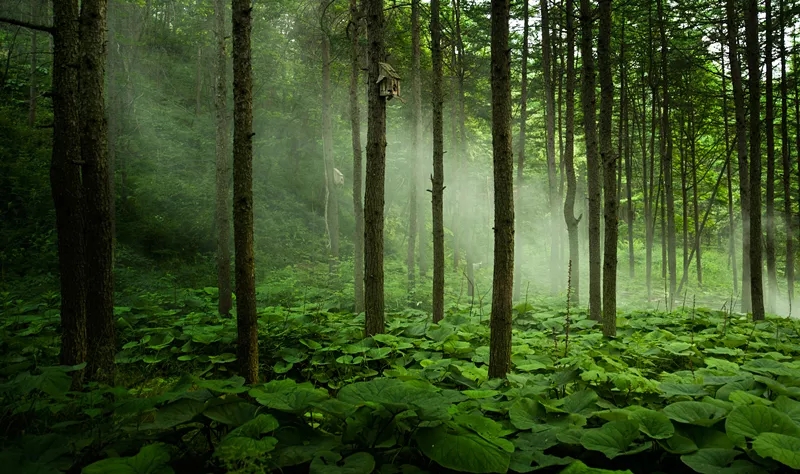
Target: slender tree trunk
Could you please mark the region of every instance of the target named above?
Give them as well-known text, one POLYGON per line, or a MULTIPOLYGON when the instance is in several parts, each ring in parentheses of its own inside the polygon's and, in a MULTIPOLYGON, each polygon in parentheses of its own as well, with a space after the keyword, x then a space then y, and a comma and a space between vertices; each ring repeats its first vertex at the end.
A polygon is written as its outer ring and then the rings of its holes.
POLYGON ((321 101, 323 155, 325 182, 325 214, 329 248, 329 270, 332 274, 338 265, 339 255, 339 225, 338 194, 334 173, 335 165, 334 161, 331 113, 330 40, 325 25, 324 13, 330 0, 320 0, 320 22, 323 27, 321 42, 322 70, 321 101))
MULTIPOLYGON (((350 39, 351 43, 350 58, 350 76, 349 93, 351 132, 353 156, 353 202, 355 223, 354 240, 354 283, 355 311, 357 315, 364 311, 364 214, 362 202, 362 163, 361 130, 358 94, 359 90, 359 73, 361 68, 359 50, 359 10, 357 0, 350 0, 350 39)), ((411 257, 413 260, 413 248, 411 257)))
POLYGON ((441 42, 440 9, 440 0, 431 0, 431 46, 433 73, 432 86, 433 172, 431 179, 433 238, 433 253, 434 267, 432 301, 434 323, 441 321, 444 316, 444 245, 443 200, 444 182, 443 169, 443 141, 442 78, 443 72, 441 42))
POLYGON ((687 159, 686 145, 684 143, 687 134, 686 130, 685 115, 682 111, 679 114, 679 143, 681 195, 682 227, 682 254, 683 260, 682 273, 686 274, 688 267, 689 240, 688 233, 689 223, 688 206, 687 159))
POLYGON ((766 59, 765 63, 766 73, 765 127, 767 147, 766 152, 767 169, 766 186, 766 211, 765 220, 766 240, 765 244, 768 286, 767 290, 766 309, 774 313, 777 294, 776 244, 776 229, 774 213, 775 187, 775 154, 774 131, 774 101, 772 64, 773 58, 772 4, 771 0, 766 0, 765 4, 766 14, 766 21, 765 30, 766 38, 765 53, 766 59))
MULTIPOLYGON (((29 103, 28 124, 29 128, 34 126, 36 118, 38 94, 37 79, 37 70, 38 64, 37 60, 38 38, 38 34, 36 30, 31 30, 30 68, 29 73, 29 103)), ((39 0, 31 0, 31 15, 32 19, 38 18, 39 0)))
POLYGON ((195 113, 194 111, 195 118, 199 117, 201 110, 202 99, 203 77, 205 71, 203 57, 203 45, 198 46, 196 62, 195 92, 195 113))
POLYGON ((567 41, 566 80, 565 140, 564 156, 566 180, 567 184, 566 189, 564 208, 565 223, 567 227, 569 244, 569 259, 572 271, 571 278, 572 291, 570 293, 571 304, 578 305, 580 298, 580 263, 578 235, 579 231, 578 226, 580 219, 575 217, 575 201, 577 185, 574 162, 574 131, 575 99, 575 55, 574 0, 566 0, 565 8, 567 41))
POLYGON ((674 201, 672 169, 672 155, 673 151, 670 124, 670 105, 668 43, 666 33, 666 18, 663 6, 663 0, 657 0, 661 45, 662 91, 663 110, 661 120, 661 150, 666 208, 667 256, 667 263, 669 275, 669 291, 668 308, 671 309, 675 299, 676 283, 676 242, 674 201))
POLYGON ((239 371, 249 385, 258 382, 259 357, 258 348, 257 313, 255 289, 254 232, 252 177, 253 135, 251 41, 252 21, 252 8, 249 0, 232 0, 233 76, 234 111, 233 172, 235 272, 238 338, 238 353, 239 371))
MULTIPOLYGON (((415 264, 417 228, 419 216, 417 210, 418 200, 418 179, 420 172, 419 167, 422 135, 421 124, 421 91, 420 68, 420 13, 419 0, 412 0, 411 9, 412 71, 412 92, 411 96, 412 108, 412 159, 409 204, 410 209, 409 214, 408 242, 407 253, 407 272, 408 290, 412 295, 415 285, 415 264)), ((420 246, 424 245, 420 239, 420 246)))
POLYGON ((727 31, 729 46, 729 57, 735 114, 735 134, 737 142, 737 153, 739 168, 739 179, 740 201, 742 220, 742 289, 741 306, 743 312, 750 312, 752 308, 750 278, 751 271, 750 256, 750 193, 748 166, 747 135, 747 130, 745 110, 745 101, 742 80, 742 76, 739 58, 737 34, 739 30, 739 22, 737 21, 734 0, 726 0, 726 13, 727 31))
POLYGON ((383 263, 384 231, 386 125, 386 100, 380 96, 380 85, 377 80, 380 74, 379 63, 384 59, 383 30, 384 26, 383 9, 383 0, 364 0, 367 28, 368 52, 368 123, 365 210, 365 283, 366 335, 370 336, 384 332, 384 267, 383 263))
POLYGON ((550 251, 551 293, 556 294, 560 286, 561 274, 558 259, 558 243, 560 239, 558 220, 558 186, 555 156, 555 90, 552 83, 552 52, 550 34, 550 24, 548 8, 548 0, 541 0, 542 42, 542 59, 545 105, 545 145, 547 165, 548 187, 548 195, 550 211, 550 232, 551 240, 550 251))
MULTIPOLYGON (((528 0, 524 0, 522 5, 523 11, 523 36, 521 64, 519 134, 518 143, 516 183, 518 202, 521 197, 524 174, 525 152, 527 125, 528 116, 527 111, 527 103, 528 95, 527 91, 528 81, 529 36, 529 4, 528 0)), ((522 266, 518 260, 521 254, 518 250, 515 254, 514 279, 513 300, 519 300, 520 298, 522 279, 522 266)), ((549 84, 548 74, 544 73, 545 81, 549 84)), ((543 21, 543 29, 547 28, 543 21)), ((546 65, 543 70, 547 71, 546 65)), ((545 47, 543 42, 543 52, 545 47)))
POLYGON ((787 286, 787 293, 790 309, 794 298, 794 225, 792 213, 791 182, 792 167, 789 144, 788 115, 788 84, 786 62, 786 22, 784 0, 780 0, 779 4, 780 40, 779 55, 780 53, 781 71, 780 91, 781 97, 781 137, 782 177, 784 204, 784 219, 786 230, 786 260, 785 271, 787 286))
MULTIPOLYGON (((459 151, 461 154, 458 158, 460 163, 466 162, 467 152, 466 122, 465 105, 465 93, 464 84, 465 74, 463 57, 464 55, 464 45, 461 30, 461 0, 453 0, 453 5, 456 53, 454 58, 456 66, 458 99, 458 105, 459 151)), ((471 228, 466 230, 465 235, 464 247, 466 260, 467 272, 467 291, 470 298, 474 298, 474 291, 475 287, 474 282, 474 232, 471 228)))
POLYGON ((229 152, 229 129, 227 95, 227 78, 225 32, 225 14, 226 6, 224 0, 214 0, 216 48, 215 75, 216 161, 216 219, 217 247, 216 252, 217 278, 219 293, 218 310, 221 315, 229 316, 232 306, 232 298, 230 252, 230 219, 232 211, 230 192, 231 170, 231 160, 229 152))
MULTIPOLYGON (((738 294, 738 274, 735 243, 735 230, 733 210, 733 189, 731 171, 732 166, 729 164, 726 170, 727 175, 728 199, 728 205, 729 241, 729 252, 731 263, 733 290, 733 294, 738 294)), ((726 86, 725 73, 722 76, 722 92, 723 104, 722 109, 724 124, 724 136, 726 150, 731 147, 729 132, 728 105, 727 84, 726 86)), ((725 56, 723 47, 720 55, 722 71, 725 71, 725 56)))
POLYGON ((635 274, 634 259, 633 225, 634 215, 632 197, 632 166, 629 121, 629 106, 627 68, 625 53, 625 20, 623 17, 621 26, 620 39, 620 81, 621 85, 620 90, 620 121, 623 132, 619 138, 621 144, 625 139, 624 156, 624 160, 626 184, 625 190, 627 203, 626 218, 627 229, 629 277, 633 279, 635 274))
POLYGON ((592 43, 593 36, 592 25, 592 10, 590 0, 580 0, 581 49, 582 65, 582 88, 581 99, 583 111, 583 123, 586 146, 587 164, 587 182, 589 206, 588 211, 589 235, 589 314, 591 319, 598 321, 602 319, 600 231, 601 185, 602 165, 598 151, 598 143, 596 113, 595 70, 592 43))
MULTIPOLYGON (((80 138, 81 132, 78 103, 78 73, 80 36, 78 25, 79 12, 77 0, 53 0, 54 23, 53 92, 54 129, 50 175, 50 181, 55 211, 59 262, 61 331, 60 365, 71 366, 87 361, 86 294, 86 249, 84 244, 85 206, 82 183, 80 138)), ((80 388, 84 371, 73 372, 73 389, 80 388)))
POLYGON ((694 114, 694 106, 690 101, 689 106, 689 129, 690 133, 689 140, 690 140, 689 149, 692 170, 691 171, 693 195, 692 197, 694 229, 694 247, 696 255, 696 267, 697 279, 699 286, 703 283, 702 260, 702 256, 699 213, 698 196, 699 192, 698 187, 696 149, 697 132, 695 128, 696 124, 694 114))
POLYGON ((611 16, 612 0, 600 0, 599 5, 600 34, 598 40, 598 58, 601 95, 600 118, 600 152, 604 173, 604 210, 605 232, 603 267, 603 334, 607 337, 616 336, 616 288, 617 266, 618 219, 617 168, 617 158, 614 154, 612 143, 613 83, 611 64, 611 16))
POLYGON ((513 277, 514 257, 514 224, 513 163, 511 121, 511 82, 509 36, 510 0, 491 0, 491 75, 492 103, 492 132, 495 199, 494 246, 494 262, 491 317, 490 328, 490 360, 488 374, 490 378, 504 378, 510 369, 511 355, 513 277))
POLYGON ((113 381, 115 369, 116 338, 113 314, 113 252, 111 176, 109 172, 107 146, 107 130, 105 118, 104 88, 106 55, 106 0, 83 0, 81 7, 80 20, 81 56, 79 75, 81 122, 81 158, 85 165, 83 179, 86 195, 86 258, 87 300, 88 374, 91 379, 109 383, 113 381))
POLYGON ((752 312, 753 320, 757 321, 765 319, 762 281, 761 210, 761 172, 760 89, 760 48, 758 34, 758 0, 747 0, 745 7, 745 22, 748 75, 750 126, 749 134, 750 154, 750 243, 750 277, 752 312))

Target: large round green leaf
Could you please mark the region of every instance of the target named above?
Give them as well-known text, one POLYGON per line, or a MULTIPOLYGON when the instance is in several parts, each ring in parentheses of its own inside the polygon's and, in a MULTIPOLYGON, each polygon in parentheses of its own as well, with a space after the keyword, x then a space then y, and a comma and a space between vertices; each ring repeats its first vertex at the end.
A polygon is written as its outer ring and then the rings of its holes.
POLYGON ((609 470, 597 468, 592 468, 580 461, 575 461, 566 468, 561 471, 560 474, 634 474, 629 470, 622 471, 618 470, 609 470))
POLYGON ((610 459, 622 454, 626 454, 627 449, 639 435, 639 430, 638 423, 626 420, 608 422, 599 428, 593 429, 585 430, 580 440, 581 445, 586 449, 603 452, 610 459))
POLYGON ((94 463, 86 467, 82 470, 82 474, 174 474, 172 468, 167 464, 170 458, 169 452, 166 446, 159 443, 144 446, 138 454, 132 457, 125 457, 109 458, 94 463))
POLYGON ((800 470, 800 438, 776 433, 761 433, 753 442, 753 447, 760 456, 771 458, 786 465, 795 470, 800 470))
POLYGON ((514 427, 521 430, 527 430, 532 428, 543 421, 546 416, 545 410, 539 402, 528 398, 521 398, 514 402, 509 411, 509 418, 514 427))
POLYGON ((244 402, 237 398, 225 399, 219 399, 215 398, 208 402, 203 412, 203 415, 214 421, 228 425, 233 427, 237 427, 253 419, 256 415, 257 407, 249 403, 244 402))
POLYGON ((728 437, 739 445, 743 445, 746 438, 753 439, 764 433, 774 433, 792 436, 800 437, 800 428, 785 414, 773 408, 759 405, 740 406, 728 415, 725 426, 728 437))
POLYGON ((661 383, 658 388, 663 392, 665 397, 685 396, 694 397, 701 397, 708 394, 703 385, 695 384, 664 383, 663 383, 661 383))
POLYGON ((732 463, 735 457, 742 453, 732 449, 708 448, 706 449, 701 449, 692 454, 682 455, 681 459, 684 463, 695 471, 701 474, 717 474, 723 471, 726 467, 732 463))
POLYGON ((651 438, 656 439, 666 439, 672 437, 675 431, 671 422, 667 416, 660 412, 643 408, 630 411, 629 418, 631 421, 638 422, 640 431, 651 438))
POLYGON ((507 472, 510 463, 511 453, 484 439, 476 433, 451 422, 447 422, 432 428, 422 428, 415 434, 415 439, 422 452, 431 459, 446 468, 464 472, 479 473, 486 473, 507 472))
POLYGON ((343 460, 339 454, 327 451, 320 453, 315 457, 311 463, 309 473, 312 474, 371 474, 375 467, 375 460, 371 454, 364 452, 358 452, 349 456, 343 460))
POLYGON ((690 401, 681 401, 666 406, 663 410, 664 414, 673 420, 684 423, 701 426, 712 426, 723 418, 727 413, 723 408, 706 402, 690 401))

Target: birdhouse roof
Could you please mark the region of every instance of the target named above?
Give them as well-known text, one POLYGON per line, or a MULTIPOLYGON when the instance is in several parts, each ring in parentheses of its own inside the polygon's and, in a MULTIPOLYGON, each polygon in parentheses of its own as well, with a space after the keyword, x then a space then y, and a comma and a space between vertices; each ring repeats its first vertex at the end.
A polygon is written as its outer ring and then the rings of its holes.
POLYGON ((383 62, 379 62, 379 64, 381 71, 380 77, 378 78, 378 82, 382 81, 386 76, 391 77, 395 79, 400 80, 401 78, 398 73, 394 70, 392 66, 387 63, 383 62))

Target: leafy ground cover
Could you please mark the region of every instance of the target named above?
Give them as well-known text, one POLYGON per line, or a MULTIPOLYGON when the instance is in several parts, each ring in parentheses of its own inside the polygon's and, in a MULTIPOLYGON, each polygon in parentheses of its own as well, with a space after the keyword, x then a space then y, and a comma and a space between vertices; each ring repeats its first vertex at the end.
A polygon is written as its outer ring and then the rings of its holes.
POLYGON ((121 342, 119 386, 90 386, 82 392, 69 391, 71 367, 57 367, 58 317, 54 296, 33 305, 5 297, 0 331, 3 359, 0 418, 3 448, 0 461, 6 472, 29 473, 310 472, 314 473, 519 472, 745 473, 796 472, 800 467, 800 379, 798 321, 775 318, 754 325, 743 315, 690 307, 673 313, 638 311, 619 315, 617 339, 604 339, 585 314, 542 301, 516 306, 512 372, 506 381, 488 379, 488 315, 478 307, 453 304, 442 324, 432 325, 426 312, 408 310, 390 315, 387 334, 363 339, 363 318, 322 305, 263 307, 259 321, 264 379, 269 381, 249 388, 235 373, 235 321, 215 315, 214 289, 182 290, 185 298, 156 294, 143 295, 136 304, 116 308, 121 342))

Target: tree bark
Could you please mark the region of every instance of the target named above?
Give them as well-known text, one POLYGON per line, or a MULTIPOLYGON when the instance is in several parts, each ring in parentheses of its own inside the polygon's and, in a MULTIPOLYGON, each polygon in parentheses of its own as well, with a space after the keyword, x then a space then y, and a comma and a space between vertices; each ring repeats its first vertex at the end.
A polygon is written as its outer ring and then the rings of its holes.
POLYGON ((411 7, 411 32, 412 54, 411 94, 412 110, 412 161, 410 182, 408 242, 406 263, 407 269, 408 290, 410 295, 414 295, 415 275, 416 239, 418 231, 417 227, 419 218, 417 208, 419 199, 418 194, 419 169, 422 137, 421 120, 422 116, 421 107, 420 53, 420 11, 419 0, 412 0, 411 7))
POLYGON ((350 10, 350 73, 349 94, 350 118, 353 158, 353 201, 355 225, 354 238, 354 285, 355 313, 358 314, 364 311, 364 212, 362 202, 362 163, 361 130, 358 94, 359 86, 359 74, 361 68, 359 50, 359 27, 360 15, 357 0, 350 0, 349 6, 350 10))
POLYGON ((779 18, 780 26, 779 49, 781 68, 780 92, 781 96, 781 137, 782 177, 784 204, 784 221, 786 228, 786 256, 785 273, 787 285, 787 293, 790 309, 794 298, 794 220, 792 214, 791 179, 792 169, 791 156, 789 144, 788 109, 788 86, 786 62, 787 53, 785 44, 786 38, 786 16, 784 0, 779 1, 779 18))
POLYGON ((547 0, 540 0, 542 28, 542 61, 545 104, 545 146, 547 165, 548 187, 548 196, 550 212, 550 232, 551 240, 550 251, 551 293, 556 294, 560 286, 561 274, 558 259, 558 250, 560 235, 558 221, 558 186, 555 156, 555 90, 552 83, 552 53, 550 33, 550 24, 547 0))
POLYGON ((592 320, 601 321, 602 317, 600 233, 601 189, 601 180, 602 164, 599 157, 596 114, 595 70, 592 43, 593 36, 592 27, 592 12, 590 0, 580 0, 581 46, 582 68, 583 74, 581 99, 583 110, 583 123, 586 146, 587 164, 587 182, 589 206, 588 211, 589 237, 589 315, 592 320))
POLYGON ((765 54, 766 58, 765 64, 766 72, 765 122, 767 174, 766 181, 766 212, 765 216, 766 238, 765 247, 767 271, 767 296, 765 305, 767 310, 774 313, 777 294, 776 244, 776 229, 774 213, 775 187, 775 154, 774 131, 774 100, 772 64, 773 56, 773 26, 772 4, 771 0, 765 0, 766 18, 765 32, 766 36, 765 54))
POLYGON ((571 304, 578 305, 580 298, 580 262, 578 237, 580 217, 575 218, 575 200, 577 189, 577 185, 574 162, 574 131, 575 99, 575 53, 574 0, 566 0, 565 8, 567 43, 566 75, 565 138, 564 156, 566 180, 566 188, 564 208, 564 215, 568 233, 569 247, 569 259, 572 271, 570 280, 572 288, 570 295, 571 304))
MULTIPOLYGON (((28 126, 33 127, 36 121, 37 103, 38 98, 37 75, 38 61, 37 63, 38 35, 37 30, 31 30, 30 68, 29 73, 29 103, 28 126)), ((39 0, 31 0, 31 14, 32 18, 38 17, 39 0)))
POLYGON ((750 279, 752 311, 753 321, 763 320, 765 316, 762 281, 761 212, 761 145, 760 114, 760 48, 758 34, 758 0, 747 0, 745 7, 745 22, 748 75, 750 126, 749 133, 750 155, 750 211, 750 279))
MULTIPOLYGON (((735 230, 733 208, 733 189, 731 171, 732 166, 729 164, 726 170, 726 174, 728 193, 728 210, 729 240, 729 254, 731 262, 733 293, 737 295, 739 291, 738 284, 738 273, 736 257, 735 238, 735 230)), ((724 125, 724 138, 726 150, 731 148, 729 133, 728 102, 727 87, 725 77, 725 73, 722 76, 722 96, 723 102, 722 109, 724 125)), ((720 60, 721 58, 722 71, 725 71, 725 56, 724 45, 721 49, 720 60)))
POLYGON ((444 318, 444 246, 443 201, 444 181, 443 170, 443 142, 442 79, 443 72, 441 43, 440 8, 440 0, 431 0, 431 47, 433 72, 432 85, 433 173, 431 179, 433 238, 433 255, 434 267, 432 300, 434 324, 440 321, 444 318))
POLYGON ((329 270, 332 274, 338 266, 339 254, 339 211, 337 186, 335 182, 331 112, 331 77, 330 41, 328 33, 325 29, 324 13, 331 0, 320 0, 320 23, 322 27, 321 48, 322 70, 321 101, 323 156, 325 183, 325 217, 329 248, 329 270))
POLYGON ((87 301, 88 375, 93 380, 108 383, 113 381, 115 369, 116 338, 113 314, 113 250, 111 176, 108 161, 104 93, 106 54, 106 0, 84 0, 81 5, 80 22, 81 54, 79 77, 81 124, 80 148, 84 168, 83 181, 86 195, 86 259, 87 301))
POLYGON ((631 135, 629 125, 629 105, 627 67, 625 55, 625 21, 623 18, 622 22, 620 36, 620 107, 620 121, 623 132, 619 138, 621 144, 625 139, 624 156, 624 160, 626 183, 626 189, 625 189, 627 204, 626 215, 628 250, 628 270, 629 276, 632 280, 635 274, 634 257, 633 225, 634 217, 632 194, 632 164, 631 135))
MULTIPOLYGON (((78 103, 78 66, 80 58, 79 13, 77 0, 53 0, 54 24, 53 73, 53 103, 54 127, 50 177, 51 191, 54 204, 56 221, 60 287, 61 339, 60 364, 71 366, 87 361, 86 297, 86 250, 84 242, 85 206, 81 177, 82 171, 80 141, 81 132, 78 103)), ((75 371, 73 375, 72 389, 80 389, 84 371, 75 371)))
POLYGON ((492 301, 490 328, 490 360, 488 374, 490 378, 504 378, 510 370, 511 357, 513 276, 514 258, 514 225, 513 162, 511 123, 511 82, 509 36, 510 0, 491 0, 491 79, 492 101, 492 142, 493 146, 494 202, 495 217, 494 222, 494 259, 492 301))
POLYGON ((666 209, 667 255, 667 263, 669 278, 668 309, 671 310, 676 296, 676 242, 672 160, 673 145, 670 127, 670 105, 668 45, 666 33, 666 18, 663 6, 663 0, 657 0, 659 20, 659 26, 661 43, 662 105, 663 109, 661 117, 661 149, 666 209))
MULTIPOLYGON (((455 39, 456 53, 454 59, 456 67, 458 102, 458 107, 459 151, 461 155, 458 158, 460 163, 466 161, 467 157, 467 147, 465 101, 465 93, 464 82, 465 78, 464 59, 464 45, 461 30, 461 0, 453 0, 453 4, 455 39)), ((463 244, 466 262, 467 284, 468 297, 473 298, 475 288, 474 281, 474 230, 470 228, 464 233, 465 237, 463 244)))
POLYGON ((748 168, 747 129, 745 110, 745 103, 740 62, 739 58, 737 34, 739 30, 739 23, 737 19, 733 0, 726 0, 726 15, 729 57, 735 114, 735 132, 737 143, 737 155, 739 167, 739 179, 740 203, 742 218, 742 287, 741 306, 743 312, 750 312, 752 307, 751 298, 751 287, 749 283, 751 274, 750 255, 750 193, 748 168))
MULTIPOLYGON (((522 185, 524 177, 525 150, 528 114, 527 112, 528 88, 529 31, 529 4, 528 0, 523 0, 523 37, 521 59, 520 102, 519 127, 516 178, 517 200, 521 200, 522 185)), ((519 259, 521 252, 516 252, 515 255, 516 260, 514 268, 513 300, 520 300, 522 277, 522 265, 520 265, 519 259)), ((549 74, 545 73, 544 76, 546 83, 549 83, 549 74)), ((546 28, 546 24, 543 20, 543 32, 546 28)), ((550 71, 547 67, 543 65, 544 71, 550 71)), ((546 51, 543 40, 542 49, 546 51)))
POLYGON ((365 210, 365 302, 366 318, 365 329, 366 335, 370 336, 384 332, 384 267, 383 263, 384 231, 386 120, 386 100, 380 96, 380 86, 377 82, 380 73, 378 64, 384 59, 383 30, 384 26, 383 7, 383 0, 364 0, 367 25, 368 55, 368 121, 365 210))
POLYGON ((217 280, 219 292, 218 305, 218 310, 221 315, 229 316, 232 306, 232 301, 230 249, 230 221, 232 210, 232 205, 230 193, 231 169, 231 160, 229 152, 229 126, 227 96, 227 80, 225 30, 225 12, 226 8, 224 0, 214 0, 215 14, 216 57, 215 66, 215 109, 216 131, 216 222, 217 244, 216 252, 217 280))
MULTIPOLYGON (((611 64, 611 37, 612 21, 611 16, 612 0, 599 0, 599 26, 598 51, 599 77, 601 92, 600 117, 600 151, 604 172, 604 210, 605 232, 603 267, 603 334, 607 337, 616 336, 616 294, 618 223, 618 209, 619 205, 617 189, 617 160, 612 145, 613 82, 611 64)), ((624 139, 620 135, 619 140, 624 139)))
POLYGON ((249 0, 232 0, 233 74, 234 110, 233 177, 235 269, 238 339, 238 353, 239 371, 249 385, 258 383, 259 356, 258 349, 257 312, 255 289, 254 232, 252 174, 253 139, 251 37, 252 25, 252 8, 249 0))

